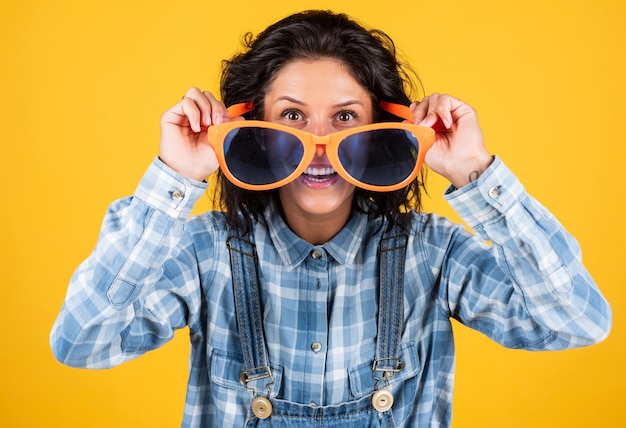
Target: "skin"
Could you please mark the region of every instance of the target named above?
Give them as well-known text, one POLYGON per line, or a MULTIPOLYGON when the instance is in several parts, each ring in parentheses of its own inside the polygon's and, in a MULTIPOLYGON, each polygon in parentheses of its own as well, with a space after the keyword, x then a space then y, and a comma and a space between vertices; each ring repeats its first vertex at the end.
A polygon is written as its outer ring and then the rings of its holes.
MULTIPOLYGON (((353 77, 340 61, 332 59, 294 60, 283 67, 269 85, 265 99, 265 120, 291 126, 319 135, 323 135, 372 122, 372 107, 369 93, 353 77)), ((432 127, 440 120, 446 129, 437 133, 435 143, 427 153, 425 161, 430 169, 448 179, 455 187, 460 188, 475 179, 487 169, 493 158, 486 149, 476 113, 472 107, 452 96, 435 93, 410 106, 416 124, 432 127)), ((206 131, 210 125, 243 118, 230 118, 225 106, 210 93, 192 87, 182 99, 161 116, 160 159, 179 174, 191 179, 201 181, 217 169, 218 165, 214 151, 207 141, 206 131)), ((287 223, 298 236, 313 244, 323 244, 332 238, 346 223, 350 214, 354 187, 336 175, 315 176, 306 174, 279 189, 282 212, 287 223)), ((315 158, 310 165, 314 168, 331 168, 323 147, 318 145, 315 158)))
MULTIPOLYGON (((369 94, 352 76, 341 63, 335 60, 318 60, 316 61, 295 61, 287 65, 279 72, 267 91, 265 101, 265 120, 280 123, 319 135, 324 135, 353 127, 372 123, 372 107, 369 94)), ((291 229, 305 240, 315 244, 325 243, 344 226, 350 215, 355 187, 335 174, 325 179, 311 179, 304 173, 300 178, 280 188, 279 193, 284 216, 291 229)), ((310 165, 314 168, 332 168, 322 146, 318 146, 315 158, 310 165)))

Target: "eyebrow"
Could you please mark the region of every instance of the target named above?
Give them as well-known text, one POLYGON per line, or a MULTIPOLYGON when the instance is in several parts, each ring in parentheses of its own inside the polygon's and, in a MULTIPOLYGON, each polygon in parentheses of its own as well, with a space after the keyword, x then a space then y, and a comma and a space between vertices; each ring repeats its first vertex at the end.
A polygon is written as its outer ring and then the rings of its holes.
MULTIPOLYGON (((363 107, 365 107, 364 103, 358 100, 349 100, 333 105, 332 107, 336 108, 349 106, 350 105, 359 105, 363 107)), ((288 101, 302 106, 306 106, 306 103, 297 99, 293 98, 289 96, 281 96, 276 99, 276 101, 288 101)))

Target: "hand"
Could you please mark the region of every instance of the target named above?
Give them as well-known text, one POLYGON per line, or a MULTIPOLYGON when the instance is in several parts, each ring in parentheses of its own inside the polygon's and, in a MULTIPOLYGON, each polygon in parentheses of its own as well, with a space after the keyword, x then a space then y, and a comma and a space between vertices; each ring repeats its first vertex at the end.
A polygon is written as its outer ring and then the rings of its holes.
POLYGON ((161 117, 160 159, 176 172, 188 178, 201 181, 218 169, 218 162, 214 151, 207 139, 207 130, 209 126, 231 120, 226 107, 209 92, 202 92, 197 88, 191 88, 179 102, 165 112, 161 117))
POLYGON ((414 123, 424 126, 437 128, 435 142, 426 155, 425 161, 429 168, 448 179, 455 187, 459 188, 478 178, 491 164, 493 157, 486 149, 482 133, 475 110, 470 106, 451 96, 434 93, 426 97, 420 103, 413 103, 410 107, 413 113, 414 123), (440 121, 444 126, 434 126, 440 121))

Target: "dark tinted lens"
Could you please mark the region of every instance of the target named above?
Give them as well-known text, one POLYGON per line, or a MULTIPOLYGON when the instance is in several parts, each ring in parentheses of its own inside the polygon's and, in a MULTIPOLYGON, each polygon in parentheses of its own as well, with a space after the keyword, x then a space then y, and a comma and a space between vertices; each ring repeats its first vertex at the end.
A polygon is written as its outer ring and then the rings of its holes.
POLYGON ((419 142, 411 132, 399 129, 381 129, 362 132, 346 138, 340 143, 338 151, 340 160, 343 166, 350 175, 357 180, 367 184, 381 186, 397 184, 409 177, 415 167, 419 150, 419 142))
POLYGON ((243 182, 254 185, 263 185, 277 182, 287 177, 295 170, 302 159, 304 151, 302 144, 295 136, 278 130, 256 127, 244 127, 231 130, 225 138, 224 145, 225 159, 230 172, 238 179, 243 182))

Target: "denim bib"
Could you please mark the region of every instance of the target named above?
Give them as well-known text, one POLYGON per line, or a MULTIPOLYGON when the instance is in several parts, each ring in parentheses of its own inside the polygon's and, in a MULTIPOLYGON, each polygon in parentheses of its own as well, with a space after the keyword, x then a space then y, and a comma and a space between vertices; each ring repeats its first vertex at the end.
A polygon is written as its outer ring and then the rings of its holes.
POLYGON ((271 370, 264 335, 257 265, 256 247, 249 234, 245 236, 230 236, 227 241, 230 256, 236 316, 241 340, 245 370, 241 372, 240 381, 245 385, 252 382, 265 384, 266 394, 258 394, 259 388, 251 389, 251 404, 245 427, 295 427, 308 426, 340 427, 353 426, 395 428, 391 410, 394 398, 388 388, 390 379, 403 369, 404 364, 399 358, 401 330, 404 316, 404 267, 407 236, 395 228, 384 233, 379 246, 379 305, 377 329, 376 353, 372 367, 372 377, 376 382, 376 391, 371 395, 337 405, 317 406, 300 404, 269 397, 274 380, 271 370))

